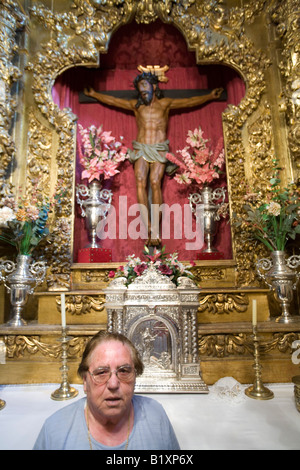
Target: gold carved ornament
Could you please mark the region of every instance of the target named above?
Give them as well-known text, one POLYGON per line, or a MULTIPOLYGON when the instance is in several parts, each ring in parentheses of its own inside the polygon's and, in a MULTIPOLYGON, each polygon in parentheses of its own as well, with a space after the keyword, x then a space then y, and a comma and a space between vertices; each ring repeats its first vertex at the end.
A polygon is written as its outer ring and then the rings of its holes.
POLYGON ((288 132, 289 148, 291 152, 294 175, 294 181, 300 184, 300 78, 300 49, 299 51, 300 35, 299 21, 300 17, 300 6, 298 0, 288 0, 284 2, 279 1, 271 1, 268 7, 268 12, 270 20, 276 27, 276 34, 281 42, 281 49, 280 47, 281 59, 279 66, 282 77, 282 99, 281 110, 285 116, 288 132))
MULTIPOLYGON (((66 301, 65 305, 66 309, 66 312, 72 315, 80 315, 89 313, 93 310, 99 312, 104 310, 105 306, 105 294, 100 294, 97 296, 76 294, 74 295, 66 295, 66 301)), ((61 305, 61 299, 59 295, 56 299, 56 303, 60 311, 61 305)))
MULTIPOLYGON (((198 346, 200 358, 209 357, 224 357, 250 355, 252 358, 253 350, 253 341, 250 333, 210 334, 202 334, 200 330, 198 338, 198 346)), ((29 356, 45 356, 51 358, 59 358, 62 351, 61 345, 58 341, 50 342, 41 341, 38 335, 31 336, 21 335, 8 335, 3 337, 6 350, 6 355, 8 359, 20 359, 29 356)), ((282 333, 272 333, 272 336, 261 341, 260 346, 262 353, 269 353, 272 351, 276 351, 289 357, 293 351, 292 343, 300 339, 300 334, 292 332, 288 333, 282 333)), ((75 360, 80 360, 86 344, 92 336, 73 336, 69 342, 68 353, 69 358, 75 360)))
POLYGON ((11 164, 16 153, 16 145, 11 134, 11 128, 17 104, 17 102, 12 92, 12 85, 16 83, 22 74, 19 68, 15 63, 15 58, 19 50, 16 37, 17 30, 25 27, 26 17, 13 0, 8 0, 5 2, 1 2, 0 11, 0 34, 1 46, 0 69, 0 173, 1 177, 5 176, 5 173, 11 164))
MULTIPOLYGON (((43 356, 56 359, 60 357, 62 352, 62 347, 61 343, 55 340, 54 342, 45 342, 40 340, 40 336, 36 335, 32 336, 20 335, 9 335, 3 337, 6 349, 6 354, 8 359, 19 359, 24 357, 37 355, 38 356, 43 356)), ((86 343, 92 337, 73 337, 70 341, 68 347, 68 357, 75 359, 81 359, 86 343)))
POLYGON ((242 294, 230 294, 218 293, 214 294, 200 295, 199 302, 200 304, 198 310, 200 312, 207 311, 213 314, 229 314, 235 311, 239 313, 243 313, 247 311, 249 303, 248 295, 242 294))
MULTIPOLYGON (((206 357, 215 357, 222 358, 232 356, 246 356, 248 355, 252 357, 253 353, 253 343, 252 334, 248 333, 212 334, 203 334, 199 332, 198 348, 199 347, 200 360, 206 357)), ((293 350, 292 345, 294 341, 299 340, 300 336, 299 333, 272 333, 271 338, 263 339, 260 343, 260 350, 262 354, 269 353, 273 351, 290 356, 293 350)))

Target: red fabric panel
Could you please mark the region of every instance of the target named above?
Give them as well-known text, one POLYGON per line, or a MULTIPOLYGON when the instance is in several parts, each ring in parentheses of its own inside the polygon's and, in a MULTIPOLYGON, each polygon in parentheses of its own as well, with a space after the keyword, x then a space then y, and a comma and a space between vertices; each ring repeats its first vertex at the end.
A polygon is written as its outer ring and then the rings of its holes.
MULTIPOLYGON (((170 69, 167 75, 169 83, 160 85, 160 89, 194 89, 224 87, 228 95, 228 102, 211 102, 199 108, 187 111, 172 112, 169 121, 168 137, 170 141, 170 151, 174 152, 184 147, 188 130, 201 126, 205 137, 209 139, 213 147, 222 134, 222 113, 229 103, 238 105, 245 92, 245 86, 240 77, 231 68, 218 65, 210 65, 200 66, 196 65, 194 53, 188 51, 183 36, 172 26, 157 22, 153 25, 138 25, 134 23, 123 27, 115 33, 109 46, 108 54, 100 56, 100 69, 91 69, 79 67, 68 70, 57 80, 53 89, 53 99, 61 108, 70 107, 78 117, 78 122, 85 127, 103 124, 103 129, 109 131, 116 137, 123 136, 126 145, 130 147, 136 136, 136 125, 134 116, 128 112, 107 107, 98 103, 79 103, 78 94, 86 86, 91 86, 98 90, 121 90, 132 89, 132 82, 138 72, 137 65, 169 65, 170 69)), ((116 239, 106 239, 101 241, 101 248, 112 250, 112 262, 124 261, 129 254, 140 256, 143 250, 144 240, 128 238, 122 232, 120 237, 119 222, 125 222, 126 209, 137 203, 133 167, 129 162, 125 162, 120 173, 104 185, 113 191, 113 209, 110 220, 116 220, 116 239)), ((184 205, 188 204, 188 195, 197 189, 180 185, 170 177, 165 176, 163 183, 163 200, 167 205, 179 204, 182 222, 184 219, 184 205)), ((161 241, 166 247, 166 251, 170 253, 177 251, 181 260, 194 260, 201 247, 189 249, 186 244, 192 242, 184 237, 184 229, 182 238, 176 239, 171 229, 171 237, 161 241)), ((225 259, 232 258, 230 226, 227 222, 221 220, 215 241, 215 245, 225 259)), ((87 242, 85 222, 76 208, 74 251, 74 262, 76 262, 78 250, 84 248, 87 242)), ((127 212, 127 225, 131 227, 139 214, 134 213, 131 217, 127 212)), ((77 163, 76 182, 80 182, 81 169, 77 163)), ((195 218, 191 217, 188 223, 195 232, 195 218)), ((176 230, 179 225, 176 218, 176 230)))
POLYGON ((99 248, 86 248, 82 249, 79 249, 78 252, 78 260, 77 258, 78 263, 100 263, 111 262, 112 260, 112 255, 111 250, 99 248))

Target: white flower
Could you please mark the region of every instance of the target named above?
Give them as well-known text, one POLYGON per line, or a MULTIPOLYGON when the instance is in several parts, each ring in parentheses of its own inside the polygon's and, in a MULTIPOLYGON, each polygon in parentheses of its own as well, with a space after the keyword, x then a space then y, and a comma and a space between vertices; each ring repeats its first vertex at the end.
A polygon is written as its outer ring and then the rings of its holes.
POLYGON ((13 210, 10 208, 5 206, 1 208, 0 209, 0 226, 5 226, 8 224, 6 223, 15 219, 15 214, 13 210))
POLYGON ((280 204, 273 201, 271 201, 267 208, 268 213, 276 217, 280 215, 281 208, 280 204))
POLYGON ((127 258, 128 263, 126 264, 130 267, 134 267, 139 264, 141 263, 141 261, 139 257, 135 257, 135 254, 131 254, 133 255, 129 255, 127 258))

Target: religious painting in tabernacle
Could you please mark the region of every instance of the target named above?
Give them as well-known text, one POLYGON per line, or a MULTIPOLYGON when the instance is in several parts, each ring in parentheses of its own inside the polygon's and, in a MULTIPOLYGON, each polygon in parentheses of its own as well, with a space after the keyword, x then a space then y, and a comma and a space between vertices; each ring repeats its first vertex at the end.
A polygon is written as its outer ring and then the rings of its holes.
POLYGON ((148 320, 139 324, 135 329, 132 338, 139 352, 144 364, 147 368, 147 372, 149 373, 165 371, 175 371, 174 359, 172 356, 172 341, 169 329, 164 322, 156 320, 148 320))

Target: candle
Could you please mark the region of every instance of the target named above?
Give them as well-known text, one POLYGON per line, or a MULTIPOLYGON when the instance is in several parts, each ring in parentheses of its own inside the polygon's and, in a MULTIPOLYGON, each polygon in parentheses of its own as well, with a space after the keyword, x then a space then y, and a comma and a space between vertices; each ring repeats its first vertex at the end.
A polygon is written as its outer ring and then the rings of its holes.
POLYGON ((61 317, 62 327, 65 328, 66 326, 66 320, 65 303, 65 294, 61 294, 61 317))
POLYGON ((257 324, 257 302, 255 298, 252 302, 252 320, 253 326, 256 326, 257 324))

